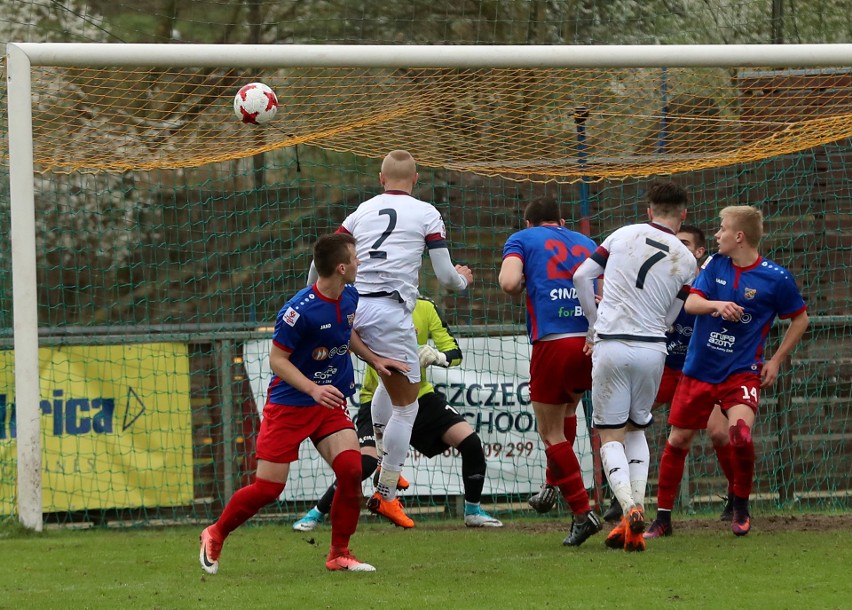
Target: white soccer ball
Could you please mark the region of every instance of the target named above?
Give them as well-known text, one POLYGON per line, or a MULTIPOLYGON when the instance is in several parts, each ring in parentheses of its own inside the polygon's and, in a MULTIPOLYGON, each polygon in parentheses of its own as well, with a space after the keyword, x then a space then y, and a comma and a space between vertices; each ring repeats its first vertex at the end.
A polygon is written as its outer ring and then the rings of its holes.
POLYGON ((278 109, 278 100, 272 89, 263 83, 255 82, 241 87, 234 98, 234 113, 244 123, 259 125, 265 124, 272 120, 278 109))

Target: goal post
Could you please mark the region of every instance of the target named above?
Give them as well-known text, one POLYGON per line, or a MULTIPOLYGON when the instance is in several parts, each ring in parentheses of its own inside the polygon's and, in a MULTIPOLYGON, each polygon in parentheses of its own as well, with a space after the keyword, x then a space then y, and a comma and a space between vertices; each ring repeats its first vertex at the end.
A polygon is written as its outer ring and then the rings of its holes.
POLYGON ((18 503, 19 519, 24 527, 38 531, 43 529, 42 510, 40 414, 39 403, 38 314, 33 152, 30 61, 24 51, 11 44, 7 48, 7 79, 9 159, 10 176, 12 264, 15 365, 15 386, 18 441, 17 446, 18 503))
MULTIPOLYGON (((189 167, 212 160, 224 161, 304 143, 371 158, 394 143, 377 134, 367 146, 364 135, 380 129, 384 121, 419 116, 408 141, 416 142, 418 133, 457 134, 464 146, 429 156, 413 151, 421 166, 544 184, 614 180, 701 169, 761 159, 852 137, 852 112, 841 99, 836 112, 827 116, 818 114, 785 125, 782 117, 755 121, 772 127, 767 133, 751 138, 746 127, 751 119, 725 116, 728 107, 698 117, 695 105, 678 117, 659 110, 642 118, 653 124, 665 117, 671 133, 682 127, 684 140, 714 137, 677 121, 728 129, 735 137, 699 150, 673 144, 645 154, 583 154, 581 163, 571 150, 573 137, 560 132, 563 124, 573 125, 573 110, 559 107, 570 97, 538 97, 556 70, 715 68, 782 68, 816 72, 852 67, 852 44, 797 45, 540 46, 360 45, 181 45, 14 43, 7 44, 8 164, 10 177, 17 459, 18 518, 25 527, 39 531, 43 526, 39 367, 39 294, 37 260, 35 185, 37 171, 87 172, 189 167), (426 70, 411 77, 413 92, 403 92, 399 107, 378 108, 375 113, 325 125, 325 115, 294 135, 286 124, 266 137, 247 138, 216 157, 214 152, 226 138, 201 142, 197 133, 191 136, 207 157, 180 157, 184 139, 173 145, 168 138, 183 138, 195 116, 140 117, 137 107, 119 109, 129 132, 140 131, 160 121, 160 139, 121 146, 110 161, 80 154, 80 167, 74 165, 77 141, 55 147, 67 158, 37 161, 33 121, 33 69, 54 68, 81 70, 72 82, 84 88, 88 77, 109 80, 95 71, 105 69, 175 69, 192 68, 261 70, 348 68, 357 69, 426 70), (481 107, 500 106, 487 119, 490 131, 477 127, 476 146, 467 145, 469 122, 448 117, 447 106, 470 106, 472 118, 481 107), (569 118, 532 137, 524 131, 539 129, 539 118, 567 112, 569 118), (502 140, 519 150, 517 157, 492 156, 492 147, 502 140), (479 70, 518 70, 492 81, 479 70), (164 160, 150 142, 162 142, 175 157, 164 160), (542 109, 542 115, 520 116, 533 105, 542 109), (136 161, 134 146, 149 156, 136 161), (505 131, 497 131, 498 119, 505 122, 505 131)), ((616 140, 623 125, 636 120, 637 108, 625 105, 623 111, 602 113, 596 126, 616 140)), ((592 111, 611 103, 631 81, 617 74, 592 111)), ((318 78, 310 71, 304 76, 283 75, 273 87, 286 106, 288 82, 318 78)), ((92 108, 114 113, 117 102, 113 98, 81 105, 80 114, 96 115, 92 108)), ((217 79, 207 97, 227 95, 235 77, 217 79)), ((332 107, 340 96, 351 109, 354 96, 334 90, 323 103, 332 107)), ((611 73, 581 73, 576 82, 596 81, 595 88, 611 73)), ((212 129, 235 130, 233 117, 208 122, 212 129)), ((652 98, 660 93, 647 91, 649 79, 635 89, 652 98)), ((377 77, 391 90, 393 72, 377 77)), ((308 88, 298 100, 309 105, 313 94, 308 88)), ((61 124, 50 127, 57 133, 64 129, 61 124)), ((191 94, 204 99, 205 91, 191 94)), ((141 79, 132 86, 142 90, 141 79)))

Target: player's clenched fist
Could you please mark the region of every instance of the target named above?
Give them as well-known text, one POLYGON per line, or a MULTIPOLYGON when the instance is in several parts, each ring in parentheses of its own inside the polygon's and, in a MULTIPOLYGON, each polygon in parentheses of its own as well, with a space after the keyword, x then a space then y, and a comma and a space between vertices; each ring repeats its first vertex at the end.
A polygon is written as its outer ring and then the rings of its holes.
POLYGON ((738 321, 742 318, 744 311, 743 307, 733 302, 727 301, 718 302, 716 311, 714 315, 723 317, 721 318, 728 321, 738 321))
POLYGON ((471 269, 465 265, 460 265, 458 264, 454 266, 458 274, 465 278, 468 287, 472 285, 473 281, 473 275, 471 269))

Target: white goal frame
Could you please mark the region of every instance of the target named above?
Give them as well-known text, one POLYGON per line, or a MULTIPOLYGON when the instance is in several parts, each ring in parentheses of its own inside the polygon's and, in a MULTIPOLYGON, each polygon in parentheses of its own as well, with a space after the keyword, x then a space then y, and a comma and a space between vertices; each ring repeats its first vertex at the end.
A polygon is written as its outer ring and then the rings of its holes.
POLYGON ((11 223, 15 372, 15 397, 17 424, 17 495, 19 520, 24 527, 38 531, 43 529, 41 472, 40 389, 39 379, 33 143, 31 89, 31 66, 81 67, 199 67, 272 68, 297 67, 480 68, 561 68, 766 67, 825 67, 852 66, 852 44, 780 45, 614 45, 610 46, 422 45, 202 45, 49 43, 8 43, 7 52, 8 137, 11 205, 11 223))

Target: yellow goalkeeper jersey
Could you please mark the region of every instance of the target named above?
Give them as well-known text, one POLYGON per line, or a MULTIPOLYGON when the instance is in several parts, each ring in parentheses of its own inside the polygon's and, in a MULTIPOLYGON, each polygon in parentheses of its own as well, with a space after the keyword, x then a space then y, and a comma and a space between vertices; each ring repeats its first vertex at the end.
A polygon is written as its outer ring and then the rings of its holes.
MULTIPOLYGON (((417 336, 418 345, 424 345, 431 338, 438 350, 444 353, 450 366, 458 366, 462 360, 462 354, 458 344, 433 301, 420 295, 417 300, 412 316, 417 336)), ((367 366, 360 393, 360 403, 365 404, 371 401, 378 383, 378 375, 373 367, 367 366)), ((417 398, 434 391, 433 385, 427 380, 425 368, 421 368, 421 384, 417 398)))

